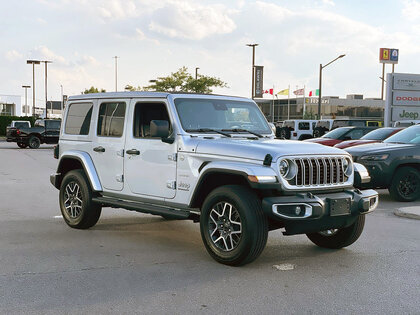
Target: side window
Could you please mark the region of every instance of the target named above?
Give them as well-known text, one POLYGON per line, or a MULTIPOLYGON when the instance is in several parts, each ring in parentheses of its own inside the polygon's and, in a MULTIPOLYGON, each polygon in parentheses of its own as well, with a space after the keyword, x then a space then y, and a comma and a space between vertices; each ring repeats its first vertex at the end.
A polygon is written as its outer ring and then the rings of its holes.
POLYGON ((89 103, 74 103, 70 105, 67 113, 67 117, 65 125, 65 133, 72 135, 88 135, 89 133, 91 119, 92 109, 93 104, 89 103))
POLYGON ((133 131, 133 136, 136 138, 150 138, 150 122, 153 120, 164 120, 168 121, 170 126, 169 116, 165 104, 161 103, 137 103, 135 106, 134 116, 133 131))
POLYGON ((310 123, 308 122, 299 122, 298 125, 298 130, 309 130, 310 128, 310 123))
POLYGON ((346 135, 347 136, 351 138, 353 140, 360 139, 364 134, 363 130, 359 129, 354 129, 356 130, 353 130, 346 135))
POLYGON ((97 130, 97 135, 107 137, 121 137, 123 133, 124 126, 125 112, 126 104, 123 102, 110 102, 108 103, 103 103, 100 105, 99 112, 97 130))

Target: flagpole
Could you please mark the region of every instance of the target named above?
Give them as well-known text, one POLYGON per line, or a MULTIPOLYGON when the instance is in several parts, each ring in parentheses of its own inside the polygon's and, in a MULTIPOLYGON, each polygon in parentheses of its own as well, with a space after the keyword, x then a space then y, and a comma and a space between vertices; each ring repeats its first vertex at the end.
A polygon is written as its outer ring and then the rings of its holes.
POLYGON ((305 119, 306 108, 305 97, 305 90, 306 86, 304 85, 303 101, 303 119, 305 119))
POLYGON ((274 123, 274 89, 275 91, 274 86, 273 84, 273 90, 272 97, 273 95, 272 100, 272 118, 271 116, 272 120, 272 123, 274 123))
POLYGON ((287 118, 289 121, 290 117, 290 85, 289 83, 288 90, 288 113, 287 118))

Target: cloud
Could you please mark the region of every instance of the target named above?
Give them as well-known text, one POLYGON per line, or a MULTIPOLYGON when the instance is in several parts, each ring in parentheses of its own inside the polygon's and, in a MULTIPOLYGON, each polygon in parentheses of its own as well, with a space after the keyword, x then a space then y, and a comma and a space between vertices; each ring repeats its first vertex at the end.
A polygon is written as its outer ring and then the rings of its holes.
POLYGON ((404 0, 403 3, 402 15, 406 18, 411 21, 418 20, 420 17, 420 1, 414 0, 404 0))
POLYGON ((217 34, 225 34, 230 33, 237 27, 229 15, 229 11, 222 5, 211 5, 205 6, 195 3, 184 1, 170 1, 164 6, 153 13, 149 26, 149 30, 173 38, 182 38, 192 40, 200 40, 209 36, 217 34))
POLYGON ((64 65, 68 65, 69 63, 64 57, 59 55, 55 53, 47 47, 42 45, 43 46, 38 46, 31 50, 29 58, 33 59, 42 60, 46 60, 51 61, 58 64, 64 65))
POLYGON ((5 53, 5 58, 10 61, 12 62, 23 59, 24 58, 23 54, 15 50, 10 50, 5 53))

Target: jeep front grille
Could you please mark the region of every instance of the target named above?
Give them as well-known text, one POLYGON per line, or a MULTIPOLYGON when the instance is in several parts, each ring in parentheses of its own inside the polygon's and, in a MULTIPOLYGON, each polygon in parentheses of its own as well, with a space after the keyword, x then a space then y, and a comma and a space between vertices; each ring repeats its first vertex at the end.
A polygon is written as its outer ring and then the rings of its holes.
POLYGON ((289 181, 288 181, 290 185, 300 187, 322 187, 335 186, 345 184, 348 178, 343 171, 343 157, 300 157, 291 159, 296 163, 297 169, 295 178, 289 181))

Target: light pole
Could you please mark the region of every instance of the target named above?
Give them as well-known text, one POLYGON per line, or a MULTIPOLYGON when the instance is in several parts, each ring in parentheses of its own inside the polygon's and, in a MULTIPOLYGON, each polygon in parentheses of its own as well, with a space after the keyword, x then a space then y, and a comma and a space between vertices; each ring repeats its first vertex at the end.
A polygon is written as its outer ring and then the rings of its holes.
POLYGON ((33 92, 33 109, 32 116, 35 116, 35 66, 36 64, 40 64, 40 61, 36 60, 27 60, 27 64, 32 64, 33 68, 33 82, 32 86, 33 92))
POLYGON ((26 115, 27 117, 29 112, 28 110, 27 99, 27 89, 31 87, 32 86, 26 85, 22 85, 22 89, 23 87, 25 91, 25 103, 24 107, 25 105, 24 109, 25 108, 24 112, 26 115))
POLYGON ((112 57, 115 59, 115 90, 117 93, 117 60, 119 57, 117 56, 112 57))
POLYGON ((319 81, 319 90, 318 107, 318 119, 321 119, 321 104, 322 80, 322 69, 326 67, 337 60, 344 57, 346 55, 344 54, 343 54, 339 56, 325 65, 320 64, 319 81))
POLYGON ((195 69, 195 80, 199 79, 198 78, 198 69, 199 69, 201 68, 197 67, 195 69))
POLYGON ((246 44, 246 46, 252 47, 252 89, 251 98, 254 99, 254 87, 255 81, 254 83, 255 69, 255 47, 259 45, 260 44, 253 43, 255 44, 246 44))
MULTIPOLYGON (((46 117, 48 120, 48 107, 47 90, 47 65, 48 63, 52 63, 52 61, 49 61, 45 60, 40 62, 45 63, 45 96, 46 112, 46 117)), ((51 109, 52 111, 52 108, 51 109)))

